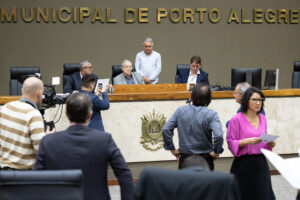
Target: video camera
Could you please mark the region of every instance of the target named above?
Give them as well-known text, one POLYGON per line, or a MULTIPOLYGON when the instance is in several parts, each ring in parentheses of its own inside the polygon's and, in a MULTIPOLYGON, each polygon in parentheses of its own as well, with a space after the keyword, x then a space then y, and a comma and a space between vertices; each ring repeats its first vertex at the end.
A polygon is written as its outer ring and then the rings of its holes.
MULTIPOLYGON (((56 103, 60 105, 65 103, 67 98, 70 94, 58 95, 56 95, 55 87, 52 85, 44 84, 44 90, 43 95, 42 104, 39 109, 39 110, 44 117, 45 110, 51 107, 55 107, 56 103)), ((45 130, 47 126, 49 126, 51 131, 55 126, 53 121, 48 122, 44 121, 45 125, 45 130)), ((62 111, 62 106, 61 108, 61 113, 62 111)), ((58 109, 59 111, 59 108, 58 109)), ((58 120, 59 122, 59 119, 58 120)))

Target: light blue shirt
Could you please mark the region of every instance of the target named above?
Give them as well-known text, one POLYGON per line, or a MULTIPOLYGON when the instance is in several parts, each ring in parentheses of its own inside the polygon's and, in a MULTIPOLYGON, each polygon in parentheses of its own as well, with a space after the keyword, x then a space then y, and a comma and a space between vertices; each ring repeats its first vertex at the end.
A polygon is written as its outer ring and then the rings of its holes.
POLYGON ((178 132, 179 142, 179 152, 186 154, 202 154, 209 153, 213 151, 218 154, 223 152, 223 135, 222 126, 219 118, 216 112, 206 107, 190 105, 179 107, 165 125, 162 130, 164 142, 164 148, 167 150, 174 150, 175 148, 172 140, 174 133, 174 128, 177 128, 178 132))
POLYGON ((145 76, 151 80, 152 80, 152 84, 154 84, 158 83, 158 77, 161 71, 161 57, 159 53, 154 51, 148 56, 149 55, 146 55, 144 51, 140 51, 142 52, 137 53, 135 61, 135 67, 137 72, 141 73, 142 76, 145 76))

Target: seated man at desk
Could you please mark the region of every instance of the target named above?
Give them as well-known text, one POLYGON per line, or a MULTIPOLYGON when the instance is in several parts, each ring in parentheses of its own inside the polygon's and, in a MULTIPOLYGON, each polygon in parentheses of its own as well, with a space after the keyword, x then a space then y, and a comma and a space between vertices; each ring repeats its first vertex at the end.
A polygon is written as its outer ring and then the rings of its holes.
POLYGON ((82 84, 81 80, 83 76, 83 75, 87 74, 91 74, 93 69, 92 65, 89 61, 85 60, 80 63, 80 71, 78 72, 76 72, 69 77, 70 78, 66 80, 66 83, 63 89, 63 93, 70 93, 70 94, 74 92, 74 91, 78 91, 81 90, 82 84))
POLYGON ((122 69, 123 73, 120 74, 114 78, 114 85, 126 85, 141 84, 145 84, 143 78, 139 72, 132 72, 132 62, 126 59, 122 63, 122 69))
POLYGON ((208 76, 208 74, 202 70, 201 64, 201 60, 200 56, 194 56, 191 58, 190 65, 190 69, 186 69, 182 70, 179 71, 179 76, 177 80, 176 79, 176 83, 187 83, 188 85, 191 84, 205 83, 208 85, 209 85, 208 76))

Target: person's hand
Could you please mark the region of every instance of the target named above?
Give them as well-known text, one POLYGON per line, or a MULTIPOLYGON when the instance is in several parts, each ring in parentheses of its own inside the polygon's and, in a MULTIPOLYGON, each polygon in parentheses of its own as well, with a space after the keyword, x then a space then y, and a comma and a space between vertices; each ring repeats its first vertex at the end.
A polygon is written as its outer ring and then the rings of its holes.
POLYGON ((144 76, 143 79, 144 77, 144 81, 146 84, 150 84, 151 82, 151 81, 148 77, 144 76))
POLYGON ((178 161, 180 153, 179 151, 175 149, 176 150, 171 150, 171 153, 175 156, 178 161))
POLYGON ((50 126, 47 126, 45 134, 50 134, 56 132, 56 129, 54 127, 50 132, 50 126))
POLYGON ((258 144, 258 143, 262 142, 262 139, 257 137, 252 137, 250 138, 246 138, 239 141, 239 148, 241 148, 249 144, 254 145, 254 144, 258 144))
POLYGON ((276 142, 274 141, 270 141, 272 142, 268 142, 267 145, 272 148, 274 148, 276 144, 276 142))
POLYGON ((212 160, 215 160, 219 158, 219 154, 217 154, 213 151, 208 154, 214 159, 212 160))
POLYGON ((258 137, 253 137, 245 139, 248 145, 249 144, 253 144, 251 145, 256 144, 263 142, 262 141, 262 139, 258 137))

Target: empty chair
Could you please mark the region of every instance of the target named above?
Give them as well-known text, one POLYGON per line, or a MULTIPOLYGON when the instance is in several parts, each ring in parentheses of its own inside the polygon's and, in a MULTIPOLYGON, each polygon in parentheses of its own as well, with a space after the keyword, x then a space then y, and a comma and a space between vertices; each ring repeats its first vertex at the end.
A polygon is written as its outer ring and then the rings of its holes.
POLYGON ((190 64, 178 64, 177 63, 176 68, 175 83, 178 83, 179 82, 178 77, 179 79, 179 71, 184 70, 190 70, 190 64))
MULTIPOLYGON (((112 85, 114 85, 113 79, 121 73, 122 73, 122 66, 120 65, 112 65, 112 75, 111 77, 112 85)), ((135 66, 132 66, 132 72, 136 72, 135 66)))
POLYGON ((294 61, 294 69, 292 77, 292 88, 300 88, 300 61, 294 61))
POLYGON ((2 170, 0 173, 0 199, 3 200, 83 200, 82 181, 82 170, 53 170, 49 171, 45 170, 33 171, 16 171, 2 170))
POLYGON ((80 64, 78 63, 65 63, 63 66, 64 70, 63 71, 63 88, 64 88, 66 81, 70 76, 71 75, 76 72, 79 72, 80 70, 80 64))
POLYGON ((39 77, 40 79, 40 68, 36 66, 28 67, 16 67, 14 66, 10 68, 10 95, 21 95, 21 91, 22 85, 25 79, 32 76, 39 77))
POLYGON ((156 199, 165 200, 173 199, 180 200, 209 200, 213 199, 224 200, 238 200, 240 197, 237 182, 232 174, 227 174, 219 172, 207 171, 202 168, 196 167, 190 167, 180 170, 171 170, 163 168, 153 167, 145 167, 142 171, 136 184, 134 191, 135 200, 152 200, 156 199))

